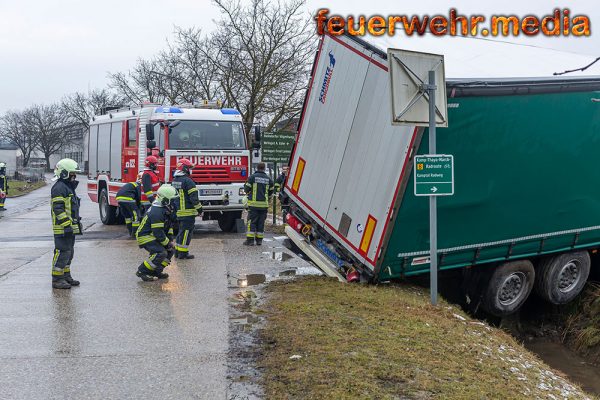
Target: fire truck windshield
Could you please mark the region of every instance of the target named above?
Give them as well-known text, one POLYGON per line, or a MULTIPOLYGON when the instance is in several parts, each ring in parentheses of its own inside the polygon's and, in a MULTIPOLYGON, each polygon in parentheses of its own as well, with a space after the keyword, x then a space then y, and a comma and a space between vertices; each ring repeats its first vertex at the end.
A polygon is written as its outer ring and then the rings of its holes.
POLYGON ((222 121, 181 120, 178 125, 169 129, 169 149, 243 149, 246 147, 242 124, 240 122, 222 121))

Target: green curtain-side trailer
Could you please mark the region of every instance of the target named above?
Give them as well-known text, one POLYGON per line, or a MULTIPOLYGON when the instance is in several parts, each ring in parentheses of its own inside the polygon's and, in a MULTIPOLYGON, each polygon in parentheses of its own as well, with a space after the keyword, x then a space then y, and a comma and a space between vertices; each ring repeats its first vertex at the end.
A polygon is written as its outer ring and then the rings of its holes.
MULTIPOLYGON (((449 127, 438 129, 437 146, 439 154, 454 154, 455 195, 438 197, 438 220, 439 268, 446 269, 530 257, 576 249, 600 246, 600 101, 600 78, 566 91, 568 83, 556 84, 551 81, 505 82, 496 88, 491 80, 475 96, 448 98, 449 127), (533 84, 528 94, 507 94, 508 87, 517 92, 533 84)), ((429 256, 428 200, 414 195, 412 174, 401 202, 378 275, 379 280, 428 272, 430 264, 422 262, 429 256)), ((428 146, 426 132, 419 146, 418 154, 426 154, 428 146)), ((460 83, 450 83, 448 90, 460 88, 460 83)))
MULTIPOLYGON (((600 160, 600 76, 585 75, 570 77, 522 78, 500 77, 448 79, 447 86, 449 128, 437 129, 437 153, 454 155, 454 195, 438 197, 438 269, 461 271, 466 297, 478 299, 489 313, 502 316, 517 311, 533 290, 550 303, 565 304, 581 293, 591 269, 589 252, 600 246, 600 167, 596 165, 600 160)), ((286 234, 325 273, 347 281, 368 280, 378 282, 429 273, 429 199, 414 195, 413 164, 415 155, 428 154, 427 129, 392 123, 387 55, 383 50, 355 37, 322 37, 305 100, 285 188, 291 202, 286 234)), ((480 71, 482 66, 473 60, 464 70, 480 71)), ((494 49, 512 50, 509 45, 493 43, 494 49)), ((484 59, 495 53, 499 64, 508 58, 492 51, 484 59)), ((533 53, 547 50, 531 49, 531 58, 546 59, 533 53)), ((562 62, 568 63, 570 56, 560 53, 562 62)), ((449 70, 462 71, 455 61, 449 70)), ((489 70, 498 71, 498 64, 489 70)), ((461 59, 469 61, 468 53, 461 59)))

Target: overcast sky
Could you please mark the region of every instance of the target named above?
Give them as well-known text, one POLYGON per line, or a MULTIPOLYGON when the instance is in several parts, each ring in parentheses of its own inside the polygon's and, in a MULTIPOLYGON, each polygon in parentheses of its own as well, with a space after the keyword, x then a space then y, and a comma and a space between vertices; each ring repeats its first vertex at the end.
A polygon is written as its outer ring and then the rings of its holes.
MULTIPOLYGON (((21 109, 32 103, 50 103, 71 92, 107 86, 107 72, 126 71, 141 57, 150 57, 164 47, 175 26, 187 27, 196 26, 207 32, 214 28, 214 19, 220 17, 216 7, 208 0, 146 0, 142 1, 118 0, 0 0, 0 114, 9 109, 21 109)), ((306 14, 320 8, 330 8, 332 13, 344 15, 435 14, 448 15, 449 5, 433 0, 406 2, 395 0, 308 0, 306 14)), ((511 38, 508 40, 596 56, 600 56, 600 30, 600 7, 597 0, 570 0, 571 15, 586 14, 591 18, 592 36, 587 38, 511 38)), ((552 13, 553 8, 564 6, 551 1, 540 0, 489 2, 485 4, 480 0, 454 0, 451 5, 462 15, 481 14, 487 17, 493 14, 532 14, 542 16, 552 13)))

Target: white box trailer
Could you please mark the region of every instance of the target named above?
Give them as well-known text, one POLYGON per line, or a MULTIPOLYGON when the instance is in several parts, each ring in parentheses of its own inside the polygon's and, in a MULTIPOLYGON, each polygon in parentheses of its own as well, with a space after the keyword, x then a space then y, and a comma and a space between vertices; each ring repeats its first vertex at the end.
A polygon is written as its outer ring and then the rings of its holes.
MULTIPOLYGON (((564 169, 546 154, 550 151, 572 147, 562 158, 584 151, 564 136, 566 119, 559 124, 535 121, 573 108, 571 115, 578 114, 578 134, 592 144, 600 108, 597 104, 600 77, 531 79, 538 71, 541 76, 588 64, 593 58, 500 43, 461 42, 463 50, 447 46, 448 53, 443 51, 444 40, 435 38, 432 46, 420 50, 432 53, 444 53, 446 62, 449 126, 438 131, 438 149, 455 155, 457 194, 439 201, 440 235, 439 265, 441 269, 457 268, 596 247, 600 234, 592 235, 590 215, 600 215, 594 207, 566 218, 566 211, 581 198, 596 196, 584 184, 564 191, 565 195, 545 200, 543 207, 536 197, 541 186, 513 184, 514 169, 488 165, 493 174, 487 176, 477 168, 469 168, 464 161, 470 158, 478 165, 486 165, 495 151, 510 165, 519 166, 521 154, 528 154, 545 166, 543 185, 551 185, 554 177, 564 175, 564 169), (535 222, 524 225, 520 214, 535 222), (512 207, 513 212, 506 216, 503 208, 512 207), (529 203, 515 201, 529 196, 529 203), (473 185, 464 185, 460 179, 469 180, 473 185), (518 80, 508 76, 529 76, 518 80), (470 138, 463 143, 461 133, 470 138), (522 132, 527 132, 528 140, 523 140, 522 132), (515 150, 517 142, 523 147, 515 150)), ((286 233, 320 267, 330 275, 353 280, 360 274, 375 281, 427 273, 429 268, 427 201, 418 201, 412 192, 412 158, 423 153, 426 128, 392 125, 390 83, 385 48, 399 46, 382 37, 378 48, 353 36, 322 36, 304 105, 285 189, 291 200, 286 233)), ((510 304, 497 314, 512 312, 517 308, 510 304)), ((417 44, 406 40, 409 50, 419 50, 417 44)), ((586 74, 599 73, 595 67, 586 74)), ((585 151, 594 151, 591 145, 585 151)))
POLYGON ((359 41, 325 36, 320 45, 319 55, 313 68, 313 80, 308 92, 305 107, 299 127, 299 134, 292 158, 286 189, 292 200, 303 206, 303 210, 327 232, 338 240, 356 259, 369 268, 374 269, 394 201, 405 179, 408 160, 419 131, 413 126, 395 126, 391 125, 389 82, 387 72, 386 60, 359 41))

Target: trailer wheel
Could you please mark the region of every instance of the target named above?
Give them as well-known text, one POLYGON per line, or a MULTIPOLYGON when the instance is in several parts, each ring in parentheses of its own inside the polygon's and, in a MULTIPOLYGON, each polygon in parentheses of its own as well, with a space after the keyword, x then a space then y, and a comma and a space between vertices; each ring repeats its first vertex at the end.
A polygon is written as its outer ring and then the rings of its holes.
POLYGON ((117 211, 117 207, 110 205, 107 188, 102 188, 100 192, 98 204, 99 204, 99 208, 100 216, 102 223, 106 225, 113 225, 118 222, 117 211))
POLYGON ((535 279, 535 271, 531 262, 527 260, 519 260, 502 264, 495 269, 489 281, 484 297, 482 306, 488 313, 498 316, 504 316, 509 315, 515 312, 521 307, 528 297, 533 287, 535 279))
POLYGON ((566 253, 549 257, 542 260, 537 269, 536 278, 534 287, 537 294, 548 302, 555 304, 565 304, 571 301, 580 294, 584 287, 590 272, 591 263, 588 251, 576 251, 578 252, 566 253))
POLYGON ((218 223, 220 228, 223 232, 234 232, 236 227, 236 219, 240 219, 242 216, 242 211, 236 211, 234 212, 226 212, 221 215, 218 219, 218 223))

